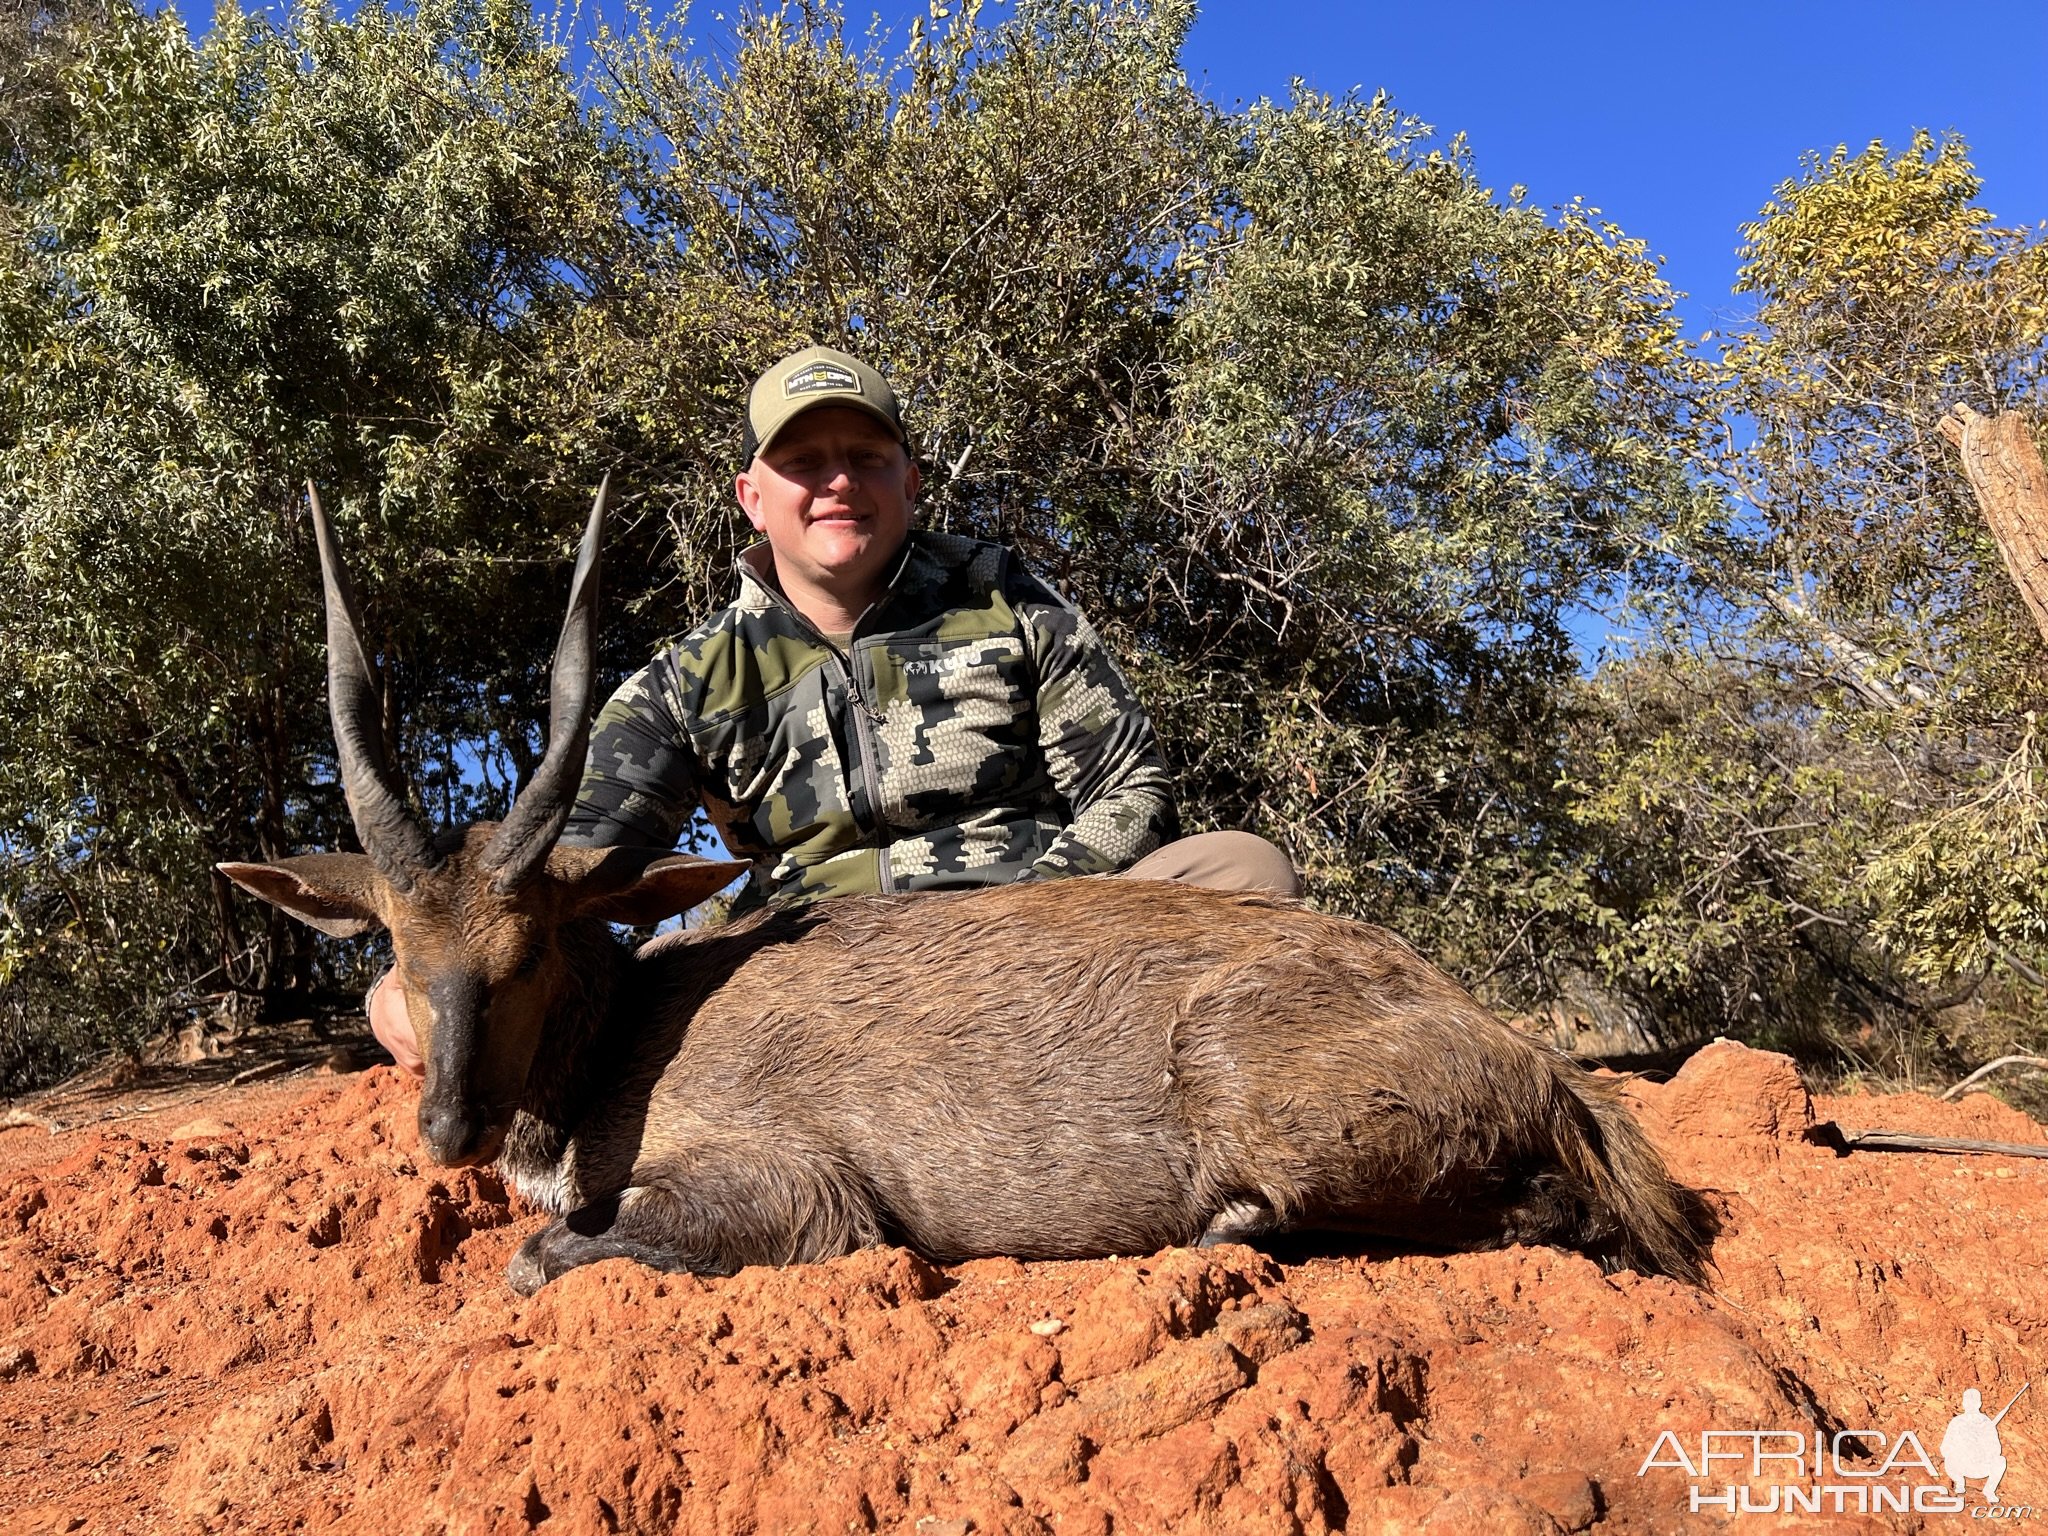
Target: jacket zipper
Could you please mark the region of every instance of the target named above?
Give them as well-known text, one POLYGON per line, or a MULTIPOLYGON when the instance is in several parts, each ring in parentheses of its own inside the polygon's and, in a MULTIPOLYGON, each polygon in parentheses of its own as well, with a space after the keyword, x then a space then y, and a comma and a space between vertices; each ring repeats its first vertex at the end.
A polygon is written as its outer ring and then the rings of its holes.
MULTIPOLYGON (((890 829, 880 801, 877 764, 878 752, 871 734, 872 724, 880 724, 887 716, 870 704, 858 681, 850 634, 848 651, 842 652, 771 583, 761 582, 773 600, 818 641, 838 663, 852 708, 851 722, 873 822, 878 856, 878 883, 881 894, 893 894, 896 890, 888 856, 891 840, 890 829)), ((907 539, 904 551, 890 577, 884 596, 893 589, 908 561, 911 548, 907 539)), ((856 620, 852 634, 876 605, 872 604, 856 620)), ((744 577, 752 574, 743 561, 739 564, 744 577)))
POLYGON ((850 648, 844 653, 820 634, 820 639, 841 667, 849 700, 853 706, 851 722, 862 769, 864 787, 874 822, 878 853, 878 881, 881 894, 892 894, 895 889, 888 853, 891 840, 889 826, 880 801, 877 764, 878 752, 872 738, 872 725, 886 718, 869 703, 857 677, 857 661, 850 648))

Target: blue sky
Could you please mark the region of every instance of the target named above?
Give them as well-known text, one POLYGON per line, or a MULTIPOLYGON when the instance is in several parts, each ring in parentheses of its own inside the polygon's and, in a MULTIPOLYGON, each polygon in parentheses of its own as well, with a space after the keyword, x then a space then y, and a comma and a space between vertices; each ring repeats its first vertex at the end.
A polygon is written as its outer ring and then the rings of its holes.
POLYGON ((1915 127, 1961 132, 1985 181, 1984 204, 2005 224, 2048 220, 2048 0, 1997 0, 1957 10, 1876 0, 1594 3, 1316 4, 1209 0, 1182 59, 1190 75, 1221 103, 1285 94, 1294 75, 1325 91, 1387 88, 1398 107, 1449 133, 1464 131, 1484 182, 1502 191, 1520 181, 1542 205, 1581 195, 1668 260, 1667 277, 1690 296, 1684 310, 1691 333, 1731 319, 1739 228, 1798 167, 1802 151, 1881 140, 1903 146, 1915 127))

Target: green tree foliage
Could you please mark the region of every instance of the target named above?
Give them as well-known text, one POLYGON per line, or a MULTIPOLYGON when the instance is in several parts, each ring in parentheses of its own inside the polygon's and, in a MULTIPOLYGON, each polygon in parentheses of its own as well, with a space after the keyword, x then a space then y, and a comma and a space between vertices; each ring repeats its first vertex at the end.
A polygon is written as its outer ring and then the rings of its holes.
POLYGON ((82 38, 104 21, 105 10, 101 0, 0 0, 0 162, 6 162, 17 174, 49 158, 55 146, 63 142, 72 122, 72 105, 60 79, 64 65, 73 58, 82 38))
POLYGON ((330 764, 300 485, 314 475, 340 504, 363 562, 387 656, 432 662, 393 670, 392 731, 438 811, 466 808, 462 755, 494 742, 528 754, 570 519, 538 515, 588 493, 552 481, 588 470, 534 449, 506 401, 530 332, 547 329, 603 270, 602 236, 617 223, 616 176, 558 64, 522 15, 458 5, 343 21, 309 8, 279 26, 228 10, 197 48, 171 15, 148 19, 120 7, 79 39, 57 73, 73 117, 62 139, 25 140, 12 165, 0 308, 0 736, 0 824, 8 1076, 89 1034, 131 1039, 196 989, 264 994, 314 981, 306 936, 231 897, 208 865, 346 837, 330 764))
POLYGON ((1817 1031, 1846 1017, 1890 1041, 1896 1067, 1925 1055, 1983 1055, 2033 1037, 2048 947, 2048 861, 2035 716, 2048 699, 2048 657, 1937 423, 1952 404, 2038 415, 2048 400, 2048 242, 2041 231, 1993 228, 1963 144, 1920 136, 1904 149, 1813 156, 1747 229, 1740 289, 1756 299, 1754 320, 1726 346, 1715 381, 1725 434, 1706 470, 1726 492, 1732 516, 1695 541, 1688 602, 1664 613, 1663 643, 1599 678, 1574 815, 1600 845, 1607 973, 1647 992, 1657 1013, 1692 1025, 1817 1031))

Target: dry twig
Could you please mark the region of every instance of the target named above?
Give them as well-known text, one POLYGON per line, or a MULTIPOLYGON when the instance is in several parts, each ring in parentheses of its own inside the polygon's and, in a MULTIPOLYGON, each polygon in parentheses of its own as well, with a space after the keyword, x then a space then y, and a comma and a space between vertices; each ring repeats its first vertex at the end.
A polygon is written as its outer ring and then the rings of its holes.
POLYGON ((2022 1054, 2000 1057, 1978 1068, 1944 1092, 1940 1097, 1943 1101, 1952 1100, 1976 1083, 2003 1068, 2012 1065, 2025 1065, 2041 1068, 2048 1068, 2048 1058, 2022 1054))

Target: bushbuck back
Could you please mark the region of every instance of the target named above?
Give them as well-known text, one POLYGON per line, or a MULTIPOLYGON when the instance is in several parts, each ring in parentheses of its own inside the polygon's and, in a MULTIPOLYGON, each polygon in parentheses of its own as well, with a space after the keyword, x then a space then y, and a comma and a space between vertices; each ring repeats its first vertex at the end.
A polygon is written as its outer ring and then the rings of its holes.
POLYGON ((586 528, 553 673, 549 748, 506 819, 432 837, 413 815, 384 755, 374 682, 349 586, 317 497, 310 496, 326 587, 331 702, 342 776, 365 852, 221 866, 237 882, 333 935, 386 925, 425 1063, 419 1131, 427 1155, 449 1166, 495 1160, 518 1189, 560 1215, 515 1257, 512 1284, 528 1292, 575 1265, 615 1256, 701 1274, 827 1258, 876 1242, 904 1242, 932 1259, 1097 1257, 1319 1229, 1374 1233, 1446 1247, 1560 1243, 1617 1266, 1701 1281, 1713 1225, 1704 1202, 1675 1184, 1609 1083, 1501 1022, 1393 934, 1280 899, 1102 876, 924 895, 842 899, 625 947, 609 923, 646 923, 688 909, 745 868, 649 848, 557 847, 587 751, 604 486, 586 528))

